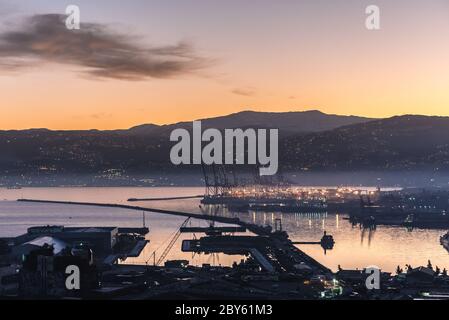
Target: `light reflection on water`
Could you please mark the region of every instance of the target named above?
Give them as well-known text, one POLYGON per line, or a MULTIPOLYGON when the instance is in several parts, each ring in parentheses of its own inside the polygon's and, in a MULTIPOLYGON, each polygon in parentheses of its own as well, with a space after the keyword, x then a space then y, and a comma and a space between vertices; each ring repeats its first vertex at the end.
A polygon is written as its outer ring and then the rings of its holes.
MULTIPOLYGON (((319 241, 324 231, 333 235, 336 242, 334 249, 326 252, 318 245, 299 245, 300 248, 325 265, 336 271, 338 265, 344 268, 361 268, 371 265, 376 265, 387 271, 394 271, 397 265, 411 264, 413 266, 426 265, 429 258, 433 265, 449 269, 449 254, 439 243, 439 237, 446 232, 442 230, 422 230, 416 229, 412 231, 398 227, 378 226, 376 230, 364 230, 350 224, 346 214, 290 214, 254 212, 244 213, 229 212, 221 207, 216 214, 231 216, 237 216, 247 221, 263 225, 274 225, 275 219, 282 219, 282 225, 293 241, 319 241)), ((142 225, 142 213, 130 210, 43 204, 21 203, 13 201, 20 197, 39 199, 113 203, 125 203, 129 197, 159 197, 196 195, 202 193, 203 188, 27 188, 19 190, 0 189, 0 210, 0 237, 14 236, 25 232, 27 227, 36 225, 53 224, 69 226, 107 226, 138 227, 142 225)), ((151 230, 148 236, 150 243, 139 258, 130 261, 136 263, 153 262, 152 253, 157 249, 157 256, 166 248, 170 238, 186 218, 147 213, 145 219, 151 230)), ((182 253, 180 249, 182 240, 194 238, 192 234, 183 234, 175 244, 167 259, 185 259, 196 265, 204 263, 230 265, 243 257, 220 254, 193 256, 188 253, 182 253)), ((198 199, 184 199, 186 200, 143 202, 135 205, 191 212, 201 213, 198 199)), ((190 224, 194 226, 207 226, 208 222, 192 220, 190 224)), ((203 210, 216 211, 203 206, 203 210)))

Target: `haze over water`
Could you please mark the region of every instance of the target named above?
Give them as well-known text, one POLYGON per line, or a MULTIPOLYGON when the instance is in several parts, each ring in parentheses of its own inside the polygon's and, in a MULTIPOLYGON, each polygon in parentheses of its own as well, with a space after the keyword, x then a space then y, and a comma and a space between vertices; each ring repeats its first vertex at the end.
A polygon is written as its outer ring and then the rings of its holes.
MULTIPOLYGON (((261 225, 274 223, 274 219, 281 218, 283 227, 294 241, 318 241, 325 230, 334 236, 336 243, 334 249, 326 252, 318 245, 299 245, 301 249, 329 268, 336 270, 339 264, 343 269, 362 268, 372 265, 380 266, 383 270, 394 272, 398 264, 404 268, 405 264, 410 264, 414 267, 427 264, 428 260, 442 269, 449 268, 449 253, 439 244, 439 238, 446 230, 423 230, 417 229, 410 231, 401 227, 378 226, 376 230, 369 231, 354 227, 345 219, 347 214, 297 214, 263 213, 233 213, 221 208, 218 214, 235 215, 241 218, 261 225)), ((26 232, 27 227, 40 225, 142 227, 142 212, 120 209, 52 204, 21 203, 14 200, 20 198, 111 203, 125 204, 128 198, 185 196, 203 194, 203 188, 192 188, 188 187, 178 188, 171 187, 163 188, 26 188, 19 190, 0 189, 0 237, 13 237, 26 232)), ((146 237, 151 241, 140 257, 126 262, 137 263, 153 263, 152 253, 157 249, 156 258, 160 255, 185 218, 151 213, 146 213, 146 222, 151 231, 146 237)), ((182 239, 194 239, 192 234, 182 234, 166 259, 186 259, 197 266, 203 263, 231 265, 233 261, 238 261, 243 257, 224 255, 193 255, 180 252, 182 239)), ((200 213, 199 199, 143 202, 133 204, 141 206, 200 213)), ((191 220, 191 226, 208 226, 207 222, 203 221, 191 220)), ((197 238, 203 235, 197 234, 197 238)))

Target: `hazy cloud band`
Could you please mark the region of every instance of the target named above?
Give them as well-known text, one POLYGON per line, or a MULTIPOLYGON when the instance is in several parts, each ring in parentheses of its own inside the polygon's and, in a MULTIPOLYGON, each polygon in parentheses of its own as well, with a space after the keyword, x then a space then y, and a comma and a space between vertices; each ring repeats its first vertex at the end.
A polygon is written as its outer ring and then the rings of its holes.
POLYGON ((25 67, 36 66, 43 62, 50 62, 74 65, 82 67, 87 74, 94 77, 134 80, 142 80, 148 78, 167 78, 195 72, 208 66, 211 60, 197 56, 191 45, 183 42, 169 46, 163 46, 146 48, 138 44, 135 38, 111 31, 106 26, 95 23, 83 23, 80 30, 68 30, 65 25, 66 16, 55 14, 48 14, 44 15, 36 15, 26 18, 22 23, 11 30, 0 32, 0 69, 17 70, 25 67))

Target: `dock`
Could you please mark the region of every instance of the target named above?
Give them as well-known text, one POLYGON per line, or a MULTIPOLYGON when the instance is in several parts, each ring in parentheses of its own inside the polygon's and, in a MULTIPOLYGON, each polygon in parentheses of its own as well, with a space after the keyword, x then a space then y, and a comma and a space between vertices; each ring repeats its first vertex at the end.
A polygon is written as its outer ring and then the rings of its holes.
POLYGON ((131 202, 139 202, 158 201, 165 201, 176 200, 195 199, 202 198, 205 196, 201 195, 196 195, 192 196, 186 196, 174 197, 170 197, 150 198, 130 198, 126 201, 131 202))
POLYGON ((324 274, 333 272, 294 246, 290 240, 282 233, 274 233, 270 236, 212 236, 191 240, 184 240, 182 246, 182 251, 186 252, 205 253, 211 253, 222 252, 228 254, 241 254, 246 255, 250 254, 267 272, 280 272, 300 273, 305 269, 301 269, 297 266, 305 267, 312 273, 319 273, 324 274))

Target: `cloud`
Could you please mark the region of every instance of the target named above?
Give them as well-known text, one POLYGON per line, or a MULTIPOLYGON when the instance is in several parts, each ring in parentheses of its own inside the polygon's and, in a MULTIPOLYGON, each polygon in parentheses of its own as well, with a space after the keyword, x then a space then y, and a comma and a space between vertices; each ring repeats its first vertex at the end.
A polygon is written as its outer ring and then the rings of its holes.
POLYGON ((143 80, 149 78, 168 78, 186 74, 194 73, 210 65, 211 60, 196 55, 191 44, 182 42, 174 45, 145 48, 137 43, 137 38, 114 32, 103 25, 94 23, 82 23, 80 30, 68 30, 65 25, 66 16, 55 14, 47 14, 45 15, 35 15, 27 18, 19 25, 10 30, 0 33, 0 69, 15 70, 27 67, 38 66, 45 62, 65 64, 78 66, 91 77, 133 80, 143 80))
POLYGON ((79 120, 92 119, 99 120, 104 119, 108 119, 113 117, 113 115, 112 113, 108 113, 101 112, 97 113, 87 114, 79 115, 75 115, 71 118, 79 120))
POLYGON ((246 96, 253 96, 257 93, 256 92, 254 88, 235 88, 237 89, 233 89, 232 92, 233 93, 237 95, 246 96))

